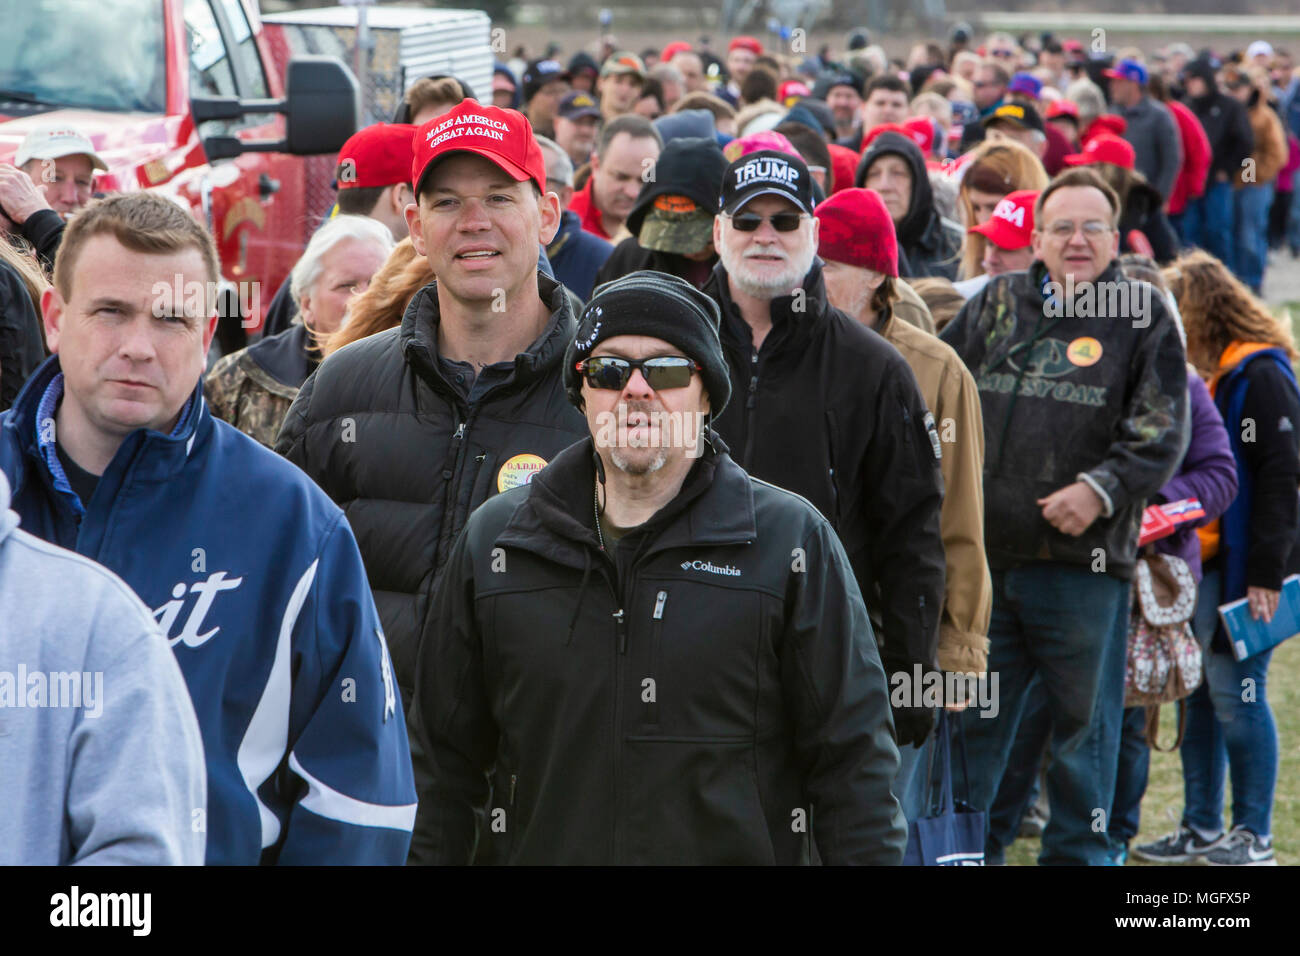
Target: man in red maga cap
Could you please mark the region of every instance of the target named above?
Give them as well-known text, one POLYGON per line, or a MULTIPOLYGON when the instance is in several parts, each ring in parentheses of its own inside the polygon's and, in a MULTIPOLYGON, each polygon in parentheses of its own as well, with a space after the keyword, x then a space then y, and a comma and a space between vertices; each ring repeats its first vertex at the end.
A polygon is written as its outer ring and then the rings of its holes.
MULTIPOLYGON (((404 701, 412 701, 417 638, 438 576, 469 513, 491 496, 527 481, 562 449, 588 434, 584 417, 566 400, 561 367, 565 349, 574 336, 575 320, 565 287, 539 272, 537 249, 552 239, 560 223, 559 198, 547 189, 544 158, 529 123, 520 113, 467 101, 420 127, 407 147, 408 167, 416 198, 405 213, 416 252, 426 258, 436 280, 414 295, 399 326, 361 340, 332 355, 305 384, 287 417, 276 446, 345 508, 361 547, 404 701)), ((421 740, 415 743, 416 786, 424 795, 430 782, 421 740)), ((424 838, 415 839, 412 853, 419 860, 424 838)))

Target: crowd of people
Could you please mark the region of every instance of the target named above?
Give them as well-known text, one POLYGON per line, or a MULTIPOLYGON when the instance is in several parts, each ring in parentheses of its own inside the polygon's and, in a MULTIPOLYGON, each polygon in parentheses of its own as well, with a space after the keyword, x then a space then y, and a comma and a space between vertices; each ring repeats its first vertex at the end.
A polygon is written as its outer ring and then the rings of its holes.
POLYGON ((845 49, 795 55, 738 35, 721 55, 683 41, 634 54, 607 38, 598 48, 499 63, 481 101, 454 75, 418 79, 394 121, 358 130, 337 155, 337 206, 307 243, 251 346, 221 355, 214 301, 158 291, 216 285, 221 273, 213 238, 182 207, 147 191, 94 197, 95 145, 69 128, 31 132, 0 181, 0 482, 0 668, 0 721, 17 742, 0 773, 0 863, 901 863, 911 823, 933 814, 935 756, 957 737, 967 753, 954 783, 987 820, 984 861, 999 864, 1017 834, 1041 828, 1041 864, 1276 863, 1271 824, 1280 744, 1267 693, 1268 650, 1237 660, 1215 609, 1239 597, 1270 621, 1286 576, 1300 569, 1300 400, 1292 330, 1260 301, 1270 252, 1300 259, 1300 68, 1263 40, 1227 57, 1181 44, 1099 53, 1068 37, 973 36, 965 27, 896 58, 856 30, 845 49), (1124 706, 1137 568, 1156 552, 1184 563, 1197 587, 1192 629, 1204 656, 1181 739, 1185 809, 1175 833, 1135 846, 1150 746, 1144 708, 1124 706), (1189 500, 1202 517, 1139 549, 1144 509, 1189 500), (979 692, 923 695, 931 684, 979 692))

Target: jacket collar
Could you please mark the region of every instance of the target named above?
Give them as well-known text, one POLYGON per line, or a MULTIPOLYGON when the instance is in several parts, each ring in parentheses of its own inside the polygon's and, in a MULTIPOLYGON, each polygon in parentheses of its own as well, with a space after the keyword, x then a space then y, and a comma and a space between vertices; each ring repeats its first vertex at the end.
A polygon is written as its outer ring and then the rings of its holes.
POLYGON ((278 334, 262 339, 248 348, 247 357, 278 382, 292 388, 300 388, 310 373, 314 364, 318 364, 321 359, 320 353, 313 347, 313 342, 305 325, 299 323, 278 334))
MULTIPOLYGON (((566 448, 530 482, 526 494, 495 543, 527 550, 571 567, 584 568, 592 552, 599 550, 594 509, 595 480, 594 447, 590 437, 566 448)), ((746 544, 756 539, 756 525, 752 489, 748 475, 731 459, 726 446, 714 432, 710 432, 704 453, 690 471, 678 495, 634 533, 650 535, 644 554, 675 548, 746 544)))
MULTIPOLYGON (((813 265, 801 284, 802 295, 795 293, 775 298, 768 304, 773 327, 769 337, 774 352, 804 344, 811 338, 814 331, 828 320, 832 307, 827 299, 822 272, 822 261, 814 256, 813 265)), ((724 344, 738 345, 747 350, 752 349, 752 334, 739 309, 730 296, 729 279, 720 259, 703 291, 718 302, 722 318, 721 333, 724 344)))
MULTIPOLYGON (((105 477, 124 471, 130 463, 132 479, 143 481, 166 481, 180 472, 196 449, 202 449, 214 427, 204 399, 201 379, 184 406, 176 426, 170 434, 140 427, 126 435, 105 472, 105 477)), ((56 490, 70 497, 78 514, 85 512, 68 483, 55 449, 56 434, 47 425, 52 422, 63 390, 63 378, 57 354, 46 360, 26 383, 4 421, 4 426, 28 460, 42 469, 56 490)), ((22 475, 16 476, 13 494, 16 499, 28 469, 24 468, 22 475)))
MULTIPOLYGON (((514 360, 514 370, 504 388, 511 391, 524 387, 562 365, 564 353, 576 330, 576 324, 567 292, 562 284, 538 272, 537 283, 539 295, 551 310, 551 317, 541 336, 525 351, 517 354, 514 360)), ((417 292, 406 309, 399 333, 399 344, 406 361, 435 389, 452 396, 459 394, 445 379, 439 366, 437 344, 440 315, 436 280, 417 292)))

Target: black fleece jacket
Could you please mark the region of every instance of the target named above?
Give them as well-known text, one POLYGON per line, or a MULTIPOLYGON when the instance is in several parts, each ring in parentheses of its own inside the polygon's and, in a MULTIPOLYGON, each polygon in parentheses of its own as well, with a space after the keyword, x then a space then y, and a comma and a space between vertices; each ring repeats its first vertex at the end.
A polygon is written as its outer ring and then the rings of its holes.
POLYGON ((422 635, 413 713, 431 759, 412 848, 413 862, 559 864, 898 864, 907 829, 890 789, 897 765, 886 682, 847 557, 827 522, 803 499, 745 475, 716 437, 671 502, 605 553, 597 540, 593 498, 595 472, 590 438, 565 450, 527 486, 493 498, 471 516, 450 557, 422 635))
POLYGON ((930 668, 937 666, 938 619, 944 597, 945 560, 939 522, 943 489, 938 433, 907 361, 878 334, 828 304, 819 261, 815 262, 797 296, 776 297, 770 305, 773 327, 756 353, 749 327, 731 300, 727 276, 720 264, 705 291, 719 303, 722 316, 721 339, 732 377, 732 399, 715 425, 746 472, 804 496, 825 515, 840 536, 882 642, 882 655, 891 671, 920 663, 930 668))

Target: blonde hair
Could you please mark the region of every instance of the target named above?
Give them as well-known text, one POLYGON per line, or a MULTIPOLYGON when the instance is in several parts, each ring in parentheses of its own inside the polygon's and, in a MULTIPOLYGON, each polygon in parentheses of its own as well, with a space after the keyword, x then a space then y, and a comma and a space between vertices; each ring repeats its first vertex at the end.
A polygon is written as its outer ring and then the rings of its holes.
POLYGON ((1234 342, 1260 342, 1283 349, 1293 363, 1298 356, 1291 329, 1276 317, 1216 258, 1203 250, 1195 249, 1182 254, 1164 270, 1163 274, 1182 316, 1187 336, 1187 357, 1203 377, 1210 378, 1217 372, 1222 353, 1234 342))
POLYGON ((409 237, 397 244, 366 290, 351 302, 348 312, 349 319, 340 330, 323 338, 321 346, 322 354, 327 356, 343 346, 400 324, 407 305, 417 291, 435 279, 426 258, 417 254, 409 237))
POLYGON ((50 284, 43 269, 33 253, 16 247, 10 242, 0 239, 0 261, 12 268, 22 282, 38 313, 41 313, 41 299, 45 289, 49 288, 50 284))
MULTIPOLYGON (((1041 191, 1047 187, 1049 178, 1039 158, 1027 148, 1011 140, 991 140, 980 144, 971 153, 971 161, 963 175, 957 201, 963 224, 968 228, 976 224, 974 210, 969 194, 973 177, 983 179, 990 176, 1004 188, 1002 195, 1021 190, 1034 190, 1041 191)), ((983 273, 982 262, 986 248, 984 235, 967 232, 963 244, 960 270, 963 278, 972 278, 983 273)))

